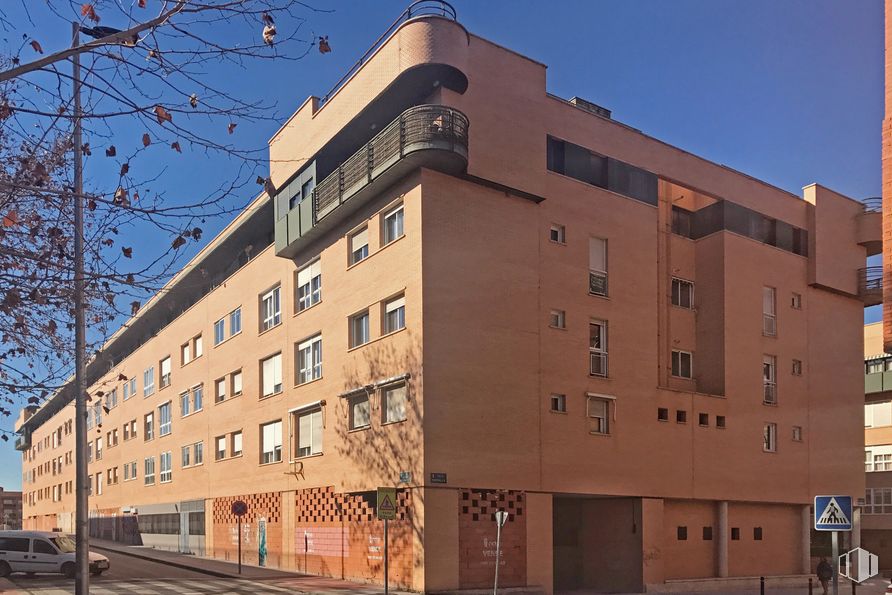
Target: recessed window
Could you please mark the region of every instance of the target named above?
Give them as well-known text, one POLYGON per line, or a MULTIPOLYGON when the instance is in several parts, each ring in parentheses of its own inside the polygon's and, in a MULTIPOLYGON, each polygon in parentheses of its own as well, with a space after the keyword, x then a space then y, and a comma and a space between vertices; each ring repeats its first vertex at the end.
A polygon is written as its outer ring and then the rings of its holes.
POLYGON ((565 311, 561 310, 550 310, 550 321, 549 325, 553 328, 564 329, 566 328, 566 315, 565 311))
POLYGON ((192 347, 193 359, 197 358, 203 355, 203 344, 202 335, 198 335, 192 339, 192 347))
POLYGON ((762 527, 754 527, 753 532, 753 539, 759 541, 763 540, 763 531, 762 527))
POLYGON ((406 323, 405 318, 405 297, 401 295, 390 300, 384 303, 384 310, 382 334, 386 334, 400 330, 404 328, 406 323))
POLYGON ((763 355, 763 402, 767 404, 777 404, 776 368, 776 356, 770 355, 763 355))
POLYGON ((172 423, 171 401, 158 406, 159 420, 159 435, 164 436, 171 433, 172 423))
POLYGON ((363 391, 348 398, 349 418, 349 429, 354 430, 366 428, 370 426, 371 422, 371 416, 370 401, 368 393, 363 391))
POLYGON ((218 345, 225 340, 225 319, 221 318, 215 322, 214 327, 214 345, 218 345))
POLYGON ((383 238, 382 245, 386 245, 398 239, 404 235, 404 214, 403 205, 400 205, 385 214, 383 218, 383 238))
POLYGON ((768 336, 776 336, 777 332, 776 309, 776 289, 772 287, 763 287, 763 335, 768 336))
POLYGON ((689 281, 677 278, 672 278, 671 285, 671 301, 672 305, 688 309, 693 308, 694 290, 694 284, 689 281))
POLYGON ((791 308, 796 309, 802 309, 802 298, 801 294, 795 292, 791 294, 791 308))
POLYGON ((276 287, 260 296, 260 316, 261 324, 260 328, 261 332, 265 331, 277 325, 281 322, 280 286, 276 287))
POLYGON ((565 226, 556 224, 552 224, 550 228, 550 241, 557 243, 564 244, 566 243, 566 235, 565 226))
POLYGON ((351 348, 359 346, 369 342, 370 338, 369 315, 368 309, 349 318, 350 346, 351 348))
POLYGON ((224 434, 224 436, 219 436, 215 438, 215 460, 221 460, 226 458, 227 444, 227 438, 224 434))
POLYGON ((802 440, 802 426, 792 426, 792 438, 794 441, 801 442, 802 440))
POLYGON ((698 416, 698 422, 700 426, 708 426, 709 424, 709 415, 706 413, 699 413, 698 416))
POLYGON ((590 250, 590 255, 589 292, 591 295, 608 296, 607 249, 607 240, 600 238, 590 238, 589 246, 590 250))
POLYGON ((777 425, 774 423, 766 423, 763 427, 763 452, 776 452, 777 448, 777 425))
POLYGON ((180 401, 181 417, 188 416, 191 412, 191 402, 190 393, 187 391, 180 394, 179 397, 180 401))
POLYGON ((590 322, 590 337, 589 344, 590 366, 590 375, 605 377, 608 375, 608 336, 607 321, 594 320, 590 322))
POLYGON ((800 376, 802 375, 802 361, 797 359, 793 359, 792 362, 791 371, 793 375, 800 376))
POLYGON ((717 428, 725 428, 726 426, 726 420, 725 416, 721 415, 717 415, 715 419, 717 428))
POLYGON ((143 393, 144 397, 147 397, 154 393, 155 388, 154 381, 154 367, 150 367, 144 371, 144 380, 143 393))
POLYGON ((242 394, 242 371, 238 370, 231 374, 231 396, 235 397, 242 394))
POLYGON ((297 272, 297 311, 300 312, 320 302, 321 300, 322 283, 321 278, 321 259, 317 259, 297 272))
POLYGON ((668 421, 669 419, 669 412, 668 408, 658 408, 658 418, 657 416, 658 421, 668 421))
POLYGON ((172 455, 171 451, 166 451, 168 452, 161 453, 159 457, 160 467, 159 481, 162 483, 166 483, 172 481, 172 455))
POLYGON ((243 450, 242 435, 242 431, 236 431, 231 434, 231 442, 230 447, 231 449, 230 456, 234 457, 242 455, 243 450))
POLYGON ((282 388, 282 377, 281 352, 261 361, 261 387, 262 391, 261 396, 266 397, 281 392, 282 388))
POLYGON ((737 541, 735 540, 740 540, 740 528, 736 527, 732 527, 731 530, 731 539, 737 541))
POLYGON ((677 540, 687 540, 687 527, 685 526, 678 526, 677 529, 677 540))
POLYGON ((159 362, 160 376, 160 388, 164 388, 170 385, 171 381, 171 360, 169 355, 159 362))
POLYGON ((192 464, 192 449, 191 445, 181 447, 181 467, 184 468, 190 467, 192 464))
POLYGON ((676 410, 676 422, 679 423, 687 423, 687 412, 684 410, 676 410))
POLYGON ((401 383, 384 387, 382 391, 382 423, 389 423, 407 420, 407 384, 401 383))
POLYGON ((297 384, 303 384, 322 377, 322 339, 321 335, 317 335, 302 342, 297 345, 297 384))
POLYGON ((713 528, 710 526, 704 526, 702 529, 702 539, 710 542, 713 538, 713 528))
POLYGON ((365 227, 360 230, 353 233, 349 238, 349 248, 350 252, 349 259, 349 264, 352 265, 357 263, 367 258, 369 253, 368 246, 368 228, 365 227))
POLYGON ((590 433, 606 435, 610 433, 610 407, 611 399, 604 398, 599 396, 589 395, 587 399, 587 414, 590 421, 590 433))
POLYGON ((691 379, 692 377, 692 353, 679 350, 672 350, 671 357, 671 375, 677 377, 691 379))
POLYGON ((226 377, 215 380, 214 384, 215 390, 215 402, 220 402, 225 400, 226 394, 226 385, 227 387, 226 377))
POLYGON ((293 426, 296 430, 295 435, 295 446, 294 451, 297 458, 314 455, 322 453, 323 426, 322 409, 317 407, 316 409, 301 411, 293 413, 293 426))
POLYGON ((260 426, 261 446, 261 463, 265 464, 282 461, 282 421, 278 420, 260 426))
POLYGON ((550 410, 553 412, 566 413, 566 395, 562 394, 552 394, 550 397, 550 410))
POLYGON ((229 333, 230 337, 235 335, 241 332, 241 309, 240 307, 230 312, 229 317, 229 333))
POLYGON ((155 460, 153 456, 145 458, 144 463, 144 485, 153 485, 155 482, 155 460))
POLYGON ((154 414, 151 412, 144 416, 144 441, 152 440, 154 436, 154 414))

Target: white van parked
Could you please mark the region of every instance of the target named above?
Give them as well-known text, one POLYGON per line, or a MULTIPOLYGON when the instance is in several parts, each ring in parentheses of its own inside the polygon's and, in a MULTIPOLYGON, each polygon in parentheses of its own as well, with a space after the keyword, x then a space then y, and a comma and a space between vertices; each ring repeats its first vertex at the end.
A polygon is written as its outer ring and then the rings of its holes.
MULTIPOLYGON (((75 543, 73 538, 64 533, 39 531, 0 531, 0 576, 7 576, 12 572, 37 573, 60 573, 69 578, 75 578, 75 543)), ((109 568, 109 560, 104 556, 90 551, 89 556, 89 568, 91 574, 98 575, 109 568)))

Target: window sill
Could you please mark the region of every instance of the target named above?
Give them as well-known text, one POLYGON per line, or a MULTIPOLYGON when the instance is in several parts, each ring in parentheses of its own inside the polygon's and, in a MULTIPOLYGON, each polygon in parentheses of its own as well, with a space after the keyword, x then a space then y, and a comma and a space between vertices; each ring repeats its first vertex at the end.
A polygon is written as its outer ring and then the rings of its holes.
POLYGON ((371 424, 365 426, 356 428, 348 429, 348 434, 354 433, 358 433, 370 430, 371 428, 371 424))
POLYGON ((236 455, 234 455, 217 459, 216 458, 214 462, 223 462, 243 458, 243 452, 236 455))
POLYGON ((199 463, 195 463, 187 466, 181 466, 182 471, 183 470, 190 469, 203 466, 203 462, 199 463))
POLYGON ((606 300, 610 300, 610 296, 608 295, 593 293, 589 291, 588 294, 590 297, 594 297, 606 300))
POLYGON ((407 328, 406 326, 402 327, 402 328, 387 332, 382 334, 379 338, 380 339, 381 339, 392 336, 396 334, 406 330, 407 328))
POLYGON ((306 459, 309 459, 323 456, 324 452, 318 452, 320 453, 315 453, 295 458, 288 462, 293 463, 298 461, 302 461, 306 459))
POLYGON ((181 415, 181 419, 185 419, 193 416, 203 411, 203 408, 195 410, 194 410, 184 415, 181 415))
POLYGON ((299 316, 299 315, 311 310, 317 306, 323 303, 322 297, 320 300, 310 305, 305 308, 295 311, 292 316, 293 318, 299 316))
POLYGON ((549 324, 548 327, 555 330, 567 331, 567 327, 565 326, 557 326, 549 324))
POLYGON ((366 261, 373 254, 368 254, 363 258, 354 262, 350 263, 348 260, 348 264, 346 270, 349 270, 357 266, 361 263, 366 261))
POLYGON ((778 403, 776 402, 770 402, 764 401, 763 400, 762 405, 772 407, 778 407, 778 403))
POLYGON ((592 436, 607 437, 611 437, 612 435, 613 434, 607 433, 592 431, 591 431, 588 433, 592 436))
POLYGON ((693 377, 691 376, 688 377, 675 375, 670 373, 670 377, 676 379, 690 381, 694 381, 693 377))
MULTIPOLYGON (((242 331, 241 330, 236 333, 230 335, 219 342, 214 344, 212 348, 216 348, 220 346, 241 335, 242 331)), ((271 330, 279 325, 276 325, 266 330, 271 330)))
POLYGON ((261 467, 265 467, 283 463, 282 462, 282 459, 278 459, 280 460, 263 463, 262 462, 258 465, 261 467))
POLYGON ((593 379, 612 380, 612 378, 607 375, 598 375, 589 373, 589 378, 593 379))
POLYGON ((771 450, 771 451, 763 449, 763 453, 766 454, 777 454, 777 451, 775 450, 771 450))
POLYGON ((181 363, 181 368, 183 368, 202 357, 203 354, 194 357, 187 362, 181 363))
POLYGON ((561 241, 550 239, 549 238, 549 242, 552 244, 565 247, 567 246, 567 242, 565 241, 561 241))
POLYGON ((303 387, 319 382, 324 379, 324 375, 313 379, 306 381, 302 383, 295 384, 293 388, 298 388, 303 387))
MULTIPOLYGON (((266 329, 260 330, 257 336, 261 336, 270 332, 277 328, 281 327, 282 325, 281 319, 278 323, 266 329)), ((217 345, 221 345, 227 341, 225 340, 219 344, 217 345)), ((217 347, 215 344, 215 348, 217 347)))
MULTIPOLYGON (((261 395, 258 400, 264 400, 283 394, 284 390, 280 390, 266 395, 261 395)), ((225 400, 218 402, 220 403, 227 402, 225 401, 231 400, 231 398, 229 399, 223 399, 225 400)))
POLYGON ((667 419, 659 419, 659 417, 657 421, 660 423, 667 423, 670 421, 667 419))
POLYGON ((567 411, 560 411, 552 409, 550 409, 549 412, 553 414, 564 415, 568 415, 567 411))
POLYGON ((388 421, 386 422, 382 421, 382 427, 398 424, 407 422, 407 418, 405 418, 400 420, 388 421))
POLYGON ((694 312, 695 308, 691 306, 686 306, 675 304, 669 304, 672 308, 685 311, 694 312))

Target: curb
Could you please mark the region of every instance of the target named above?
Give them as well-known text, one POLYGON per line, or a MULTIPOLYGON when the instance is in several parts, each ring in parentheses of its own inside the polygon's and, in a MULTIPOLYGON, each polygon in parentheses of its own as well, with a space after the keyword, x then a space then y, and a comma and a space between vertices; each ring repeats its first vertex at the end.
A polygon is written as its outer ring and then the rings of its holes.
POLYGON ((5 578, 0 578, 0 593, 11 595, 17 595, 21 593, 17 586, 9 580, 5 578))
POLYGON ((100 545, 90 544, 90 548, 115 553, 170 566, 183 569, 190 570, 219 578, 228 578, 232 579, 245 578, 240 576, 199 567, 200 566, 191 565, 173 560, 167 560, 137 553, 133 551, 104 547, 100 545))

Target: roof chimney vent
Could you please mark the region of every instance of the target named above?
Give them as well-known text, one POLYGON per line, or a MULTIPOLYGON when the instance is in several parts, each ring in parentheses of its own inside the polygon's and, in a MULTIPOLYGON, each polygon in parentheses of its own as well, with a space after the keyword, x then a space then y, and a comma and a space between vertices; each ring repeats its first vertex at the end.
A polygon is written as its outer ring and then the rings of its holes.
POLYGON ((569 101, 569 103, 596 115, 610 119, 611 117, 611 110, 584 99, 574 96, 569 101))

